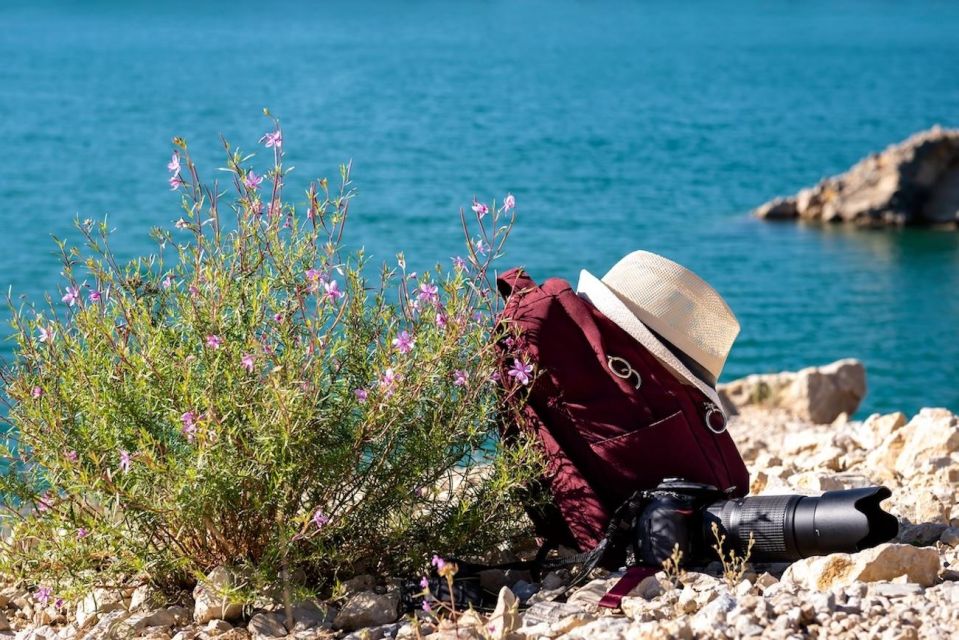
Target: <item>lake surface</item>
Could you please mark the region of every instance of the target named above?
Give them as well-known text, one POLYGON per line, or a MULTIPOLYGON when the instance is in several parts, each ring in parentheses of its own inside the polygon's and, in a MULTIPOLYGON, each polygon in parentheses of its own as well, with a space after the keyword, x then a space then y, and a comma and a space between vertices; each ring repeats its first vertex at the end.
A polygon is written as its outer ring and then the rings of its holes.
POLYGON ((267 105, 283 119, 288 158, 298 168, 288 184, 293 192, 352 157, 357 189, 350 240, 384 261, 403 249, 414 269, 462 252, 457 210, 472 199, 515 193, 521 218, 504 265, 523 264, 537 277, 575 278, 582 267, 600 276, 622 255, 639 247, 660 252, 693 268, 725 295, 744 326, 723 378, 858 357, 867 364, 870 391, 862 411, 913 410, 929 405, 959 409, 959 234, 927 231, 856 232, 759 223, 747 211, 778 194, 790 194, 921 128, 959 124, 959 2, 711 2, 667 3, 498 0, 357 2, 5 2, 0 4, 0 132, 5 151, 0 178, 0 282, 33 299, 57 288, 59 268, 49 234, 71 236, 72 218, 111 215, 120 253, 128 258, 151 250, 148 228, 176 220, 178 202, 166 183, 171 136, 185 136, 209 177, 222 164, 218 134, 251 151, 268 124, 260 111, 267 105))

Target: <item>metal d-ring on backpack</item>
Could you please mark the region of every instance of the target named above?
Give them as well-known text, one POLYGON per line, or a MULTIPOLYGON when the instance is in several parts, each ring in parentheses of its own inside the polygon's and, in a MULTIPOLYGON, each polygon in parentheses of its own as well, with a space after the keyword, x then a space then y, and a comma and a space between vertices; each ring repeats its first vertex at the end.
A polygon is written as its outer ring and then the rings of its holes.
MULTIPOLYGON (((642 251, 625 257, 601 282, 583 271, 578 294, 564 279, 549 279, 539 286, 521 269, 512 269, 497 278, 499 292, 507 301, 499 320, 506 337, 498 343, 504 389, 513 392, 520 383, 507 375, 516 360, 535 366, 518 422, 533 432, 547 456, 548 472, 541 482, 550 499, 529 512, 538 535, 552 544, 561 544, 584 552, 576 559, 613 568, 621 566, 626 556, 625 531, 639 507, 639 498, 666 478, 678 478, 715 487, 732 498, 746 495, 749 473, 725 426, 725 418, 713 385, 739 327, 728 308, 710 287, 675 263, 642 251), (700 326, 715 315, 713 326, 700 326)), ((660 567, 635 567, 602 603, 611 607, 642 578, 660 567)))

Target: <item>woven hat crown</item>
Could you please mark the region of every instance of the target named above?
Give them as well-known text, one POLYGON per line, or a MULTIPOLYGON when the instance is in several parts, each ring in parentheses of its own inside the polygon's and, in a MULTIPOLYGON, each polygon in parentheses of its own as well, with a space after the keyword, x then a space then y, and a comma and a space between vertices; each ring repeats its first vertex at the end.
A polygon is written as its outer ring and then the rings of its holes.
POLYGON ((711 286, 690 270, 659 255, 644 251, 637 251, 627 255, 611 268, 601 280, 646 326, 691 358, 718 379, 740 327, 735 315, 720 295, 711 286))

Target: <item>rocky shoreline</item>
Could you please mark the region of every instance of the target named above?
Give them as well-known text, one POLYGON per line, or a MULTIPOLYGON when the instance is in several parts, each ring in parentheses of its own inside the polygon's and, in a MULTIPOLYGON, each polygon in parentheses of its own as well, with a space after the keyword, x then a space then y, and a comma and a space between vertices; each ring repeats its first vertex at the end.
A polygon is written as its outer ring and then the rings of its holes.
POLYGON ((879 638, 890 640, 955 637, 959 622, 959 417, 945 409, 924 409, 911 418, 901 414, 873 415, 861 421, 849 420, 843 410, 829 424, 822 421, 831 412, 809 408, 829 402, 849 408, 851 389, 865 391, 864 373, 853 360, 791 374, 751 377, 725 386, 725 394, 738 410, 729 427, 750 468, 751 494, 812 493, 884 483, 894 494, 883 506, 898 517, 902 526, 896 541, 852 555, 836 554, 785 564, 755 565, 730 585, 719 562, 679 574, 662 572, 643 581, 615 613, 597 608, 598 600, 618 577, 600 570, 584 585, 567 593, 568 572, 550 573, 537 585, 527 573, 490 570, 482 576, 485 588, 500 591, 497 609, 490 613, 465 612, 457 621, 437 620, 424 612, 401 616, 398 583, 361 575, 343 584, 340 596, 330 601, 300 601, 288 610, 267 596, 255 604, 232 603, 216 595, 234 579, 226 569, 219 569, 175 604, 157 602, 158 594, 143 586, 121 590, 99 589, 78 603, 62 603, 28 585, 7 585, 0 590, 0 640, 100 640, 137 637, 152 640, 247 640, 338 638, 377 640, 384 638, 513 638, 520 640, 539 638, 879 638))

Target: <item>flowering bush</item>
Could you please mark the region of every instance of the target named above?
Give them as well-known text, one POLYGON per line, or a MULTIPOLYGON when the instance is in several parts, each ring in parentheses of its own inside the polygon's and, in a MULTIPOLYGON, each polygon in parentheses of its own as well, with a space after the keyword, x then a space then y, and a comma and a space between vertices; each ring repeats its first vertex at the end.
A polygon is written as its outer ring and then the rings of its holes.
POLYGON ((107 223, 78 222, 89 256, 60 242, 65 287, 54 301, 13 310, 17 358, 5 375, 9 429, 1 491, 7 531, 0 556, 0 570, 65 595, 108 581, 147 579, 161 585, 182 585, 221 563, 244 569, 253 588, 285 575, 298 575, 314 586, 351 571, 408 571, 434 552, 469 554, 491 549, 525 529, 516 490, 539 470, 534 447, 522 442, 502 447, 495 428, 505 411, 494 386, 492 261, 500 255, 516 211, 512 195, 500 207, 475 202, 462 222, 467 234, 466 256, 428 273, 407 273, 404 257, 370 283, 365 255, 344 250, 343 234, 352 192, 349 166, 341 167, 337 190, 324 179, 310 185, 303 210, 284 201, 283 136, 277 120, 273 129, 260 141, 272 151, 270 166, 258 174, 252 159, 227 145, 227 171, 237 196, 228 204, 220 186, 204 187, 184 141, 177 138, 169 166, 171 188, 180 192, 183 214, 172 230, 154 230, 157 253, 121 266, 111 252, 107 223))

